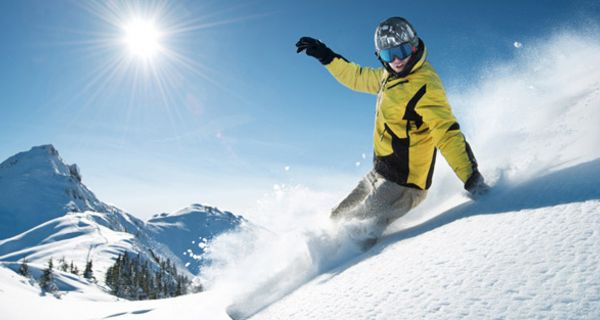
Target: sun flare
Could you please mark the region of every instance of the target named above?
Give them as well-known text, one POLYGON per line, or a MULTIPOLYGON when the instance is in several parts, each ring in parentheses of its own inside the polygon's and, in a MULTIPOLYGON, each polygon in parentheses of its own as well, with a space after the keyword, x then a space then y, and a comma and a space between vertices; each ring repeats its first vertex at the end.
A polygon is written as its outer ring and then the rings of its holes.
POLYGON ((178 1, 156 0, 113 0, 109 1, 81 1, 77 3, 95 19, 89 30, 73 30, 74 35, 81 35, 74 43, 85 49, 85 58, 91 62, 86 70, 80 95, 89 94, 89 105, 96 104, 109 99, 124 98, 117 103, 128 105, 127 116, 136 121, 135 115, 148 111, 166 112, 166 119, 172 122, 174 128, 180 126, 175 122, 186 120, 181 113, 190 105, 190 101, 202 101, 190 88, 196 88, 196 84, 206 84, 225 90, 231 90, 221 83, 219 70, 213 65, 209 65, 204 61, 212 58, 208 53, 216 51, 214 47, 201 45, 205 30, 218 26, 233 24, 253 17, 236 17, 228 10, 213 12, 201 9, 190 11, 189 7, 178 1))
POLYGON ((151 20, 133 19, 124 26, 123 29, 125 33, 123 39, 129 51, 133 56, 145 59, 149 59, 155 56, 160 50, 160 42, 161 34, 155 24, 151 20))

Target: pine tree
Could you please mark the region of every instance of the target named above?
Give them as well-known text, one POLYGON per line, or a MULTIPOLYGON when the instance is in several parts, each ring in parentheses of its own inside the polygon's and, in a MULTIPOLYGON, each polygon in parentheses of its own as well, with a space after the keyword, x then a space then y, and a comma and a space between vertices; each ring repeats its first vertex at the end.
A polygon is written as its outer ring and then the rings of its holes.
POLYGON ((123 261, 122 271, 119 283, 121 284, 122 296, 128 299, 132 299, 132 274, 133 276, 132 268, 132 262, 128 254, 125 254, 123 261))
POLYGON ((175 295, 176 296, 182 295, 187 293, 185 281, 185 277, 183 276, 178 276, 177 279, 175 295))
POLYGON ((156 274, 156 294, 158 298, 163 298, 163 279, 161 271, 156 274))
POLYGON ((158 295, 156 285, 156 280, 155 275, 154 275, 151 273, 149 273, 149 281, 148 279, 149 285, 149 299, 157 299, 158 297, 158 295))
POLYGON ((66 261, 64 255, 59 261, 59 270, 64 271, 62 272, 67 272, 69 267, 66 261))
POLYGON ((55 284, 54 285, 53 266, 53 261, 51 257, 48 263, 48 268, 44 269, 41 277, 39 280, 39 284, 41 289, 45 292, 53 292, 58 290, 55 284))
POLYGON ((92 268, 92 260, 89 260, 86 264, 86 266, 83 275, 84 278, 90 280, 94 281, 95 279, 92 268))
POLYGON ((108 268, 105 274, 105 283, 107 286, 112 288, 114 285, 114 266, 112 266, 108 268))
POLYGON ((150 265, 151 260, 144 259, 141 254, 134 256, 124 253, 123 255, 119 255, 112 266, 107 269, 105 282, 110 289, 111 287, 111 293, 119 297, 136 300, 153 299, 182 295, 187 293, 190 282, 187 277, 178 274, 176 266, 169 258, 165 262, 156 256, 152 256, 153 260, 157 263, 159 270, 153 269, 150 265))
POLYGON ((120 296, 120 290, 121 288, 119 283, 120 279, 120 270, 122 262, 122 257, 120 254, 115 261, 114 265, 109 268, 106 273, 105 284, 111 288, 111 292, 115 295, 120 296))
POLYGON ((69 272, 75 275, 79 275, 79 271, 77 267, 73 264, 73 261, 71 261, 69 268, 69 272))
POLYGON ((18 272, 20 274, 23 276, 28 278, 31 277, 31 273, 30 273, 28 264, 27 263, 27 259, 24 258, 21 262, 18 272))
POLYGON ((146 294, 143 288, 144 275, 141 269, 141 263, 139 254, 137 258, 136 256, 135 265, 135 273, 133 281, 133 285, 135 289, 135 299, 137 300, 141 300, 145 299, 146 294))

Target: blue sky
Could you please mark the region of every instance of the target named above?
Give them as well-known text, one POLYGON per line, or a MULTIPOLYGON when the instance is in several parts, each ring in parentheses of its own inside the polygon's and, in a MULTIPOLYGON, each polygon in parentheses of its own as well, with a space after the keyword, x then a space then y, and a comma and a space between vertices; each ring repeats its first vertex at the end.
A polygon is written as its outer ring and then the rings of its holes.
POLYGON ((277 184, 297 184, 344 195, 370 167, 374 96, 352 92, 337 83, 315 59, 295 53, 294 44, 300 36, 315 36, 346 58, 364 65, 379 66, 373 54, 373 31, 380 21, 393 15, 409 18, 429 48, 429 58, 450 90, 468 86, 485 72, 487 64, 509 61, 518 52, 513 43, 542 39, 558 29, 598 22, 600 5, 597 1, 440 1, 393 1, 376 5, 371 1, 256 1, 102 2, 25 0, 0 2, 0 160, 39 144, 53 143, 67 162, 80 164, 84 182, 101 198, 143 218, 199 202, 242 213, 277 184), (115 64, 129 54, 121 39, 124 33, 120 24, 133 14, 145 16, 155 13, 159 30, 167 32, 161 39, 161 45, 171 53, 157 54, 151 64, 158 72, 149 72, 148 65, 132 57, 128 64, 115 64))

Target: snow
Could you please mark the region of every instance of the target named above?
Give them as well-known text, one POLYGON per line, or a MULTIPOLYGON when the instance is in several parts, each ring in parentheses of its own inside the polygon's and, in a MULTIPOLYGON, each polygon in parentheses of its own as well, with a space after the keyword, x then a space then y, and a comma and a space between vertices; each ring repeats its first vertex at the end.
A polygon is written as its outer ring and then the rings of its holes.
MULTIPOLYGON (((435 222, 427 223, 416 228, 387 236, 369 252, 319 276, 252 319, 287 319, 291 318, 310 319, 415 319, 424 318, 447 319, 517 318, 522 319, 546 318, 565 319, 599 318, 600 314, 600 255, 596 252, 600 246, 600 200, 493 214, 488 214, 485 203, 473 216, 467 215, 456 221, 435 222)), ((463 211, 459 216, 469 211, 467 206, 463 211)))
POLYGON ((115 231, 98 224, 93 220, 93 216, 100 214, 93 212, 71 214, 51 220, 14 237, 0 241, 0 261, 7 261, 18 262, 25 256, 30 264, 36 264, 40 266, 45 266, 50 258, 54 259, 54 264, 58 266, 58 260, 64 257, 67 263, 73 262, 76 267, 82 272, 85 268, 86 262, 91 258, 93 262, 93 271, 96 278, 103 284, 105 271, 114 263, 114 258, 120 253, 135 250, 134 236, 128 233, 115 231))
POLYGON ((0 190, 4 190, 0 194, 0 239, 10 237, 71 211, 79 212, 89 210, 100 212, 111 212, 113 208, 99 201, 92 192, 81 183, 81 176, 76 165, 67 165, 60 157, 57 150, 51 145, 43 145, 15 155, 0 164, 0 190))
POLYGON ((223 310, 224 308, 212 297, 203 293, 168 299, 132 302, 119 299, 102 292, 83 287, 81 292, 71 292, 58 299, 51 295, 41 296, 38 290, 28 284, 26 279, 6 268, 0 268, 0 282, 2 286, 0 290, 0 308, 3 319, 71 319, 75 320, 88 319, 141 319, 168 319, 175 315, 184 319, 230 319, 223 310))
MULTIPOLYGON (((480 82, 471 84, 469 90, 449 89, 450 99, 479 160, 481 170, 493 187, 491 195, 474 202, 466 197, 458 180, 443 161, 438 161, 434 185, 425 203, 389 228, 374 247, 364 253, 352 239, 368 224, 355 221, 343 226, 333 225, 326 216, 337 198, 300 186, 277 185, 269 195, 258 201, 263 214, 254 222, 262 227, 241 223, 234 231, 201 238, 186 228, 200 225, 181 221, 200 217, 197 212, 204 212, 218 219, 236 217, 198 204, 172 214, 161 214, 148 223, 165 239, 172 239, 173 252, 193 257, 202 249, 202 258, 210 262, 199 277, 208 290, 203 293, 152 301, 123 301, 108 295, 97 286, 89 286, 68 275, 58 274, 58 279, 71 287, 58 298, 51 295, 40 296, 39 290, 14 272, 15 265, 7 261, 27 252, 40 255, 32 266, 39 272, 49 251, 81 255, 73 244, 64 247, 67 236, 91 242, 98 239, 99 231, 113 243, 129 243, 128 233, 110 228, 109 215, 87 212, 47 219, 25 233, 0 241, 0 314, 7 319, 38 319, 42 317, 69 319, 229 319, 228 314, 240 318, 263 319, 488 319, 600 319, 600 126, 600 40, 597 33, 562 32, 540 42, 528 41, 514 60, 497 62, 482 71, 480 82), (178 234, 186 234, 182 246, 177 246, 178 234), (106 221, 94 231, 97 221, 106 221)), ((127 215, 114 215, 130 221, 130 228, 140 223, 127 215)), ((68 172, 58 166, 55 173, 68 172)))
POLYGON ((202 260, 203 247, 193 246, 192 241, 209 238, 236 227, 244 219, 229 212, 222 212, 215 208, 198 204, 193 204, 172 214, 162 213, 146 223, 117 208, 101 202, 82 182, 78 166, 66 164, 52 145, 43 145, 15 155, 0 164, 0 257, 0 261, 18 261, 25 257, 32 263, 44 264, 51 258, 57 260, 63 257, 83 271, 86 261, 92 260, 97 279, 102 285, 105 272, 119 254, 127 252, 149 258, 154 263, 154 254, 170 260, 177 264, 182 272, 188 276, 198 273, 202 260), (190 247, 195 252, 184 258, 183 252, 190 247))
MULTIPOLYGON (((306 268, 314 262, 309 256, 295 261, 297 269, 287 269, 278 277, 265 270, 262 278, 253 280, 263 285, 251 296, 260 298, 282 289, 282 281, 314 277, 307 283, 296 283, 288 295, 256 315, 252 319, 328 319, 351 318, 369 319, 420 318, 453 319, 462 318, 597 318, 600 314, 600 232, 600 200, 577 201, 549 206, 552 200, 541 203, 507 204, 513 211, 503 211, 502 203, 507 203, 514 194, 506 192, 501 196, 488 198, 477 203, 468 202, 426 223, 386 236, 373 248, 365 253, 347 248, 345 257, 320 256, 332 263, 316 263, 317 268, 305 275, 306 268)), ((187 296, 156 301, 130 302, 110 302, 110 296, 90 298, 88 294, 69 293, 60 300, 50 296, 42 297, 28 285, 20 286, 15 273, 0 267, 3 276, 0 297, 0 311, 16 312, 10 302, 34 299, 40 304, 39 308, 18 311, 21 318, 32 319, 44 315, 59 315, 65 319, 98 319, 110 316, 120 319, 131 319, 143 313, 145 319, 162 319, 171 313, 179 318, 228 319, 225 310, 231 298, 224 288, 187 296), (66 304, 75 311, 62 315, 60 307, 66 304), (100 301, 90 304, 88 298, 100 301)), ((332 244, 334 239, 324 239, 322 244, 312 247, 322 254, 327 243, 332 244)), ((257 256, 271 270, 274 262, 265 257, 257 256)), ((279 243, 282 254, 291 248, 292 243, 279 243)), ((281 254, 279 262, 284 262, 289 255, 281 254)))
POLYGON ((199 204, 193 204, 188 207, 182 209, 172 214, 164 214, 158 215, 148 221, 146 228, 148 234, 155 242, 163 244, 162 248, 167 249, 171 252, 180 260, 182 265, 193 274, 198 274, 205 261, 202 256, 206 247, 206 242, 220 234, 234 230, 245 221, 241 216, 236 216, 230 212, 223 212, 213 207, 206 206, 199 204))

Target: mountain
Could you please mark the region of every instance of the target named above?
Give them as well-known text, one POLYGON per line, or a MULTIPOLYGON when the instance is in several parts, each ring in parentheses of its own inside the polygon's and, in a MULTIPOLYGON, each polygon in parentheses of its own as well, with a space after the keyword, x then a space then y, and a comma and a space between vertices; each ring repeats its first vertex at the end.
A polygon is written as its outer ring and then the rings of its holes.
POLYGON ((215 236, 233 230, 245 221, 242 217, 210 207, 195 204, 171 214, 167 213, 156 215, 147 223, 120 209, 102 202, 83 184, 79 166, 66 164, 52 145, 43 145, 15 155, 0 164, 0 263, 15 263, 26 258, 32 266, 42 269, 51 258, 56 262, 63 258, 82 270, 88 261, 92 260, 94 273, 100 285, 104 284, 104 273, 114 262, 117 256, 126 253, 148 260, 155 271, 160 269, 159 259, 173 262, 188 278, 198 273, 203 262, 202 256, 205 244, 215 236))
POLYGON ((144 256, 150 258, 149 248, 151 248, 143 238, 127 232, 113 229, 114 224, 109 221, 104 213, 88 211, 81 213, 70 213, 45 222, 33 228, 11 238, 0 240, 0 261, 9 262, 16 262, 26 258, 30 263, 42 267, 51 258, 56 262, 63 257, 67 262, 72 262, 82 271, 87 261, 92 260, 94 274, 100 283, 104 283, 104 274, 108 267, 113 264, 115 257, 125 252, 135 254, 140 253, 144 256))
POLYGON ((217 236, 226 232, 234 230, 246 220, 227 211, 223 212, 213 207, 206 206, 199 204, 193 204, 190 206, 180 210, 172 214, 165 213, 156 215, 147 222, 146 229, 150 237, 158 243, 165 245, 185 266, 192 274, 200 274, 200 269, 204 262, 203 255, 208 242, 217 236))
POLYGON ((61 158, 57 150, 51 145, 43 145, 32 148, 28 151, 19 153, 9 158, 0 164, 0 239, 8 238, 50 220, 61 216, 68 212, 76 212, 91 211, 107 213, 114 213, 117 209, 100 201, 83 183, 79 169, 76 164, 68 165, 61 158))
POLYGON ((26 258, 32 266, 42 269, 51 258, 56 264, 59 259, 65 259, 68 263, 72 262, 79 270, 83 270, 88 260, 93 262, 93 271, 101 286, 104 282, 104 274, 119 254, 128 253, 135 255, 139 254, 151 263, 155 270, 159 267, 153 256, 155 251, 159 256, 172 257, 171 253, 153 250, 157 246, 145 233, 145 222, 119 209, 100 201, 82 182, 81 174, 77 165, 66 164, 52 145, 42 145, 10 157, 0 165, 0 219, 1 223, 0 262, 16 262, 26 258))
POLYGON ((0 163, 0 235, 0 261, 17 261, 26 257, 33 264, 44 265, 51 257, 55 260, 62 258, 72 261, 81 271, 88 260, 93 260, 96 276, 102 284, 105 270, 110 266, 117 255, 124 252, 141 253, 150 259, 151 240, 145 237, 145 222, 119 209, 100 201, 82 182, 80 170, 76 164, 69 165, 64 162, 55 148, 51 145, 41 145, 15 155, 0 163))

